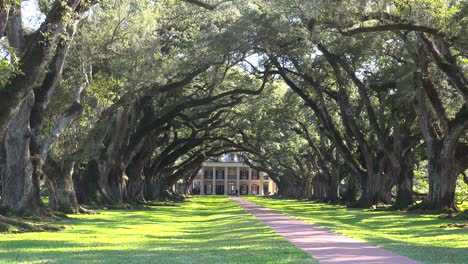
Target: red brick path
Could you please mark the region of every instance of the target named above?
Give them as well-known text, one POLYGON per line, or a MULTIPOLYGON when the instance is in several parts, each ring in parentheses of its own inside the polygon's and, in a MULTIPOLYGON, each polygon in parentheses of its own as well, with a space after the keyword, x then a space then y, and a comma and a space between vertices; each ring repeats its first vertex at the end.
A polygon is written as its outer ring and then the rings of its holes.
POLYGON ((309 254, 321 263, 325 263, 370 264, 421 264, 421 263, 394 253, 348 237, 296 219, 280 213, 274 212, 237 197, 231 198, 238 203, 243 208, 295 245, 309 254))

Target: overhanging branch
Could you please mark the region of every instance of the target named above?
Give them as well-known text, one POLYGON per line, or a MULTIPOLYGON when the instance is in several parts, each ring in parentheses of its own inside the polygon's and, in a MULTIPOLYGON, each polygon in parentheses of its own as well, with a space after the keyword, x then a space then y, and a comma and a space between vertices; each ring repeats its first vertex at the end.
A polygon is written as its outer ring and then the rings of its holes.
POLYGON ((373 26, 356 28, 343 31, 340 31, 341 35, 350 36, 358 34, 376 32, 382 32, 391 31, 389 32, 398 31, 411 31, 422 32, 438 36, 444 36, 441 32, 436 29, 425 26, 416 25, 408 23, 395 23, 391 24, 386 24, 373 26))

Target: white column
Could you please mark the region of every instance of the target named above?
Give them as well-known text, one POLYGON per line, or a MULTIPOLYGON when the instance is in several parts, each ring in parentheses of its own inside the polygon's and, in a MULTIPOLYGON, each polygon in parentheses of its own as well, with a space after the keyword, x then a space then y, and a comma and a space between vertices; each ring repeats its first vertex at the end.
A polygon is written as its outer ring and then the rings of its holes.
POLYGON ((205 170, 203 166, 201 170, 200 189, 200 194, 203 195, 205 194, 204 185, 204 178, 205 170))
POLYGON ((216 167, 213 167, 213 171, 212 184, 212 195, 215 195, 216 178, 216 167))
POLYGON ((240 194, 240 167, 235 168, 237 169, 236 172, 236 188, 240 194))
POLYGON ((248 177, 248 195, 252 195, 252 170, 249 166, 248 177))
POLYGON ((225 176, 224 184, 225 188, 224 186, 224 194, 227 195, 228 195, 228 167, 225 167, 224 172, 224 178, 225 176))
POLYGON ((262 195, 263 197, 264 193, 264 181, 262 173, 259 171, 258 173, 260 181, 260 186, 259 191, 261 196, 262 195))

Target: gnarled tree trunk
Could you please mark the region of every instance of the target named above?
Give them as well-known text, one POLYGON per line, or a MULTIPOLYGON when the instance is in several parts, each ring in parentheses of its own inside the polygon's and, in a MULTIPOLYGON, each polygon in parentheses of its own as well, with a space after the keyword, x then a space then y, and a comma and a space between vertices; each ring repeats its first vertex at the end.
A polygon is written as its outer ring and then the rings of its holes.
POLYGON ((12 120, 4 136, 3 145, 3 161, 2 190, 2 194, 1 205, 14 212, 21 214, 38 214, 40 210, 45 208, 40 198, 40 180, 37 173, 34 173, 34 168, 30 151, 31 130, 29 124, 30 113, 34 102, 34 96, 31 91, 25 98, 21 104, 16 114, 12 120))
POLYGON ((98 184, 101 197, 105 203, 120 203, 124 201, 125 191, 124 173, 128 164, 129 160, 125 159, 130 137, 138 118, 138 113, 135 112, 134 103, 130 102, 123 110, 119 110, 115 116, 114 122, 109 131, 107 131, 106 139, 104 143, 106 147, 102 149, 96 159, 99 176, 98 184))
POLYGON ((286 197, 295 198, 304 197, 304 184, 297 179, 297 178, 293 176, 283 175, 284 176, 280 177, 279 182, 277 182, 278 194, 279 195, 286 197))
POLYGON ((145 176, 146 181, 145 196, 145 200, 166 200, 170 196, 168 191, 171 185, 168 180, 169 175, 173 173, 168 169, 163 171, 159 172, 154 175, 149 176, 147 173, 145 176))
POLYGON ((344 192, 341 197, 342 201, 349 205, 351 205, 355 203, 357 199, 357 183, 356 176, 352 175, 349 175, 346 179, 346 187, 344 192))
POLYGON ((379 203, 382 197, 382 176, 381 172, 375 172, 374 169, 375 168, 373 160, 371 157, 366 157, 366 166, 367 170, 366 177, 362 181, 363 184, 361 185, 362 189, 362 194, 360 198, 355 205, 357 207, 368 208, 379 203))
POLYGON ((144 196, 145 182, 145 178, 143 172, 144 165, 144 161, 140 162, 130 163, 126 171, 128 177, 127 192, 127 202, 143 203, 145 201, 144 196))
POLYGON ((400 209, 405 208, 413 204, 413 188, 414 172, 412 168, 412 164, 410 160, 401 163, 402 165, 398 175, 397 182, 397 194, 396 198, 395 207, 400 209))
POLYGON ((315 175, 313 182, 313 198, 319 201, 324 202, 328 200, 329 188, 329 177, 327 177, 327 175, 318 173, 320 174, 315 175))
POLYGON ((413 208, 418 209, 424 209, 438 211, 459 211, 455 201, 456 180, 458 175, 457 166, 455 155, 459 140, 468 127, 467 108, 463 107, 456 115, 455 119, 451 120, 449 125, 445 112, 439 107, 441 103, 437 93, 431 81, 425 54, 422 48, 420 47, 416 62, 418 69, 414 72, 416 83, 415 110, 417 111, 419 124, 427 147, 426 152, 428 159, 428 171, 429 191, 424 201, 413 208), (435 129, 434 122, 427 105, 429 101, 432 105, 445 131, 439 131, 435 129))
POLYGON ((90 161, 86 166, 83 164, 75 166, 73 177, 74 187, 76 196, 78 203, 83 204, 94 204, 99 202, 98 179, 98 172, 97 163, 94 161, 90 161))
POLYGON ((44 167, 45 180, 50 193, 49 198, 49 206, 51 209, 65 213, 72 214, 78 213, 81 210, 76 197, 73 181, 74 162, 68 161, 56 162, 49 157, 44 167))
POLYGON ((304 193, 304 198, 307 199, 312 199, 314 195, 314 180, 316 176, 311 174, 312 175, 308 175, 307 179, 305 180, 304 193))
POLYGON ((455 193, 457 177, 456 167, 454 153, 454 149, 449 146, 451 139, 447 139, 437 145, 436 143, 434 147, 428 149, 429 154, 428 169, 428 174, 429 190, 425 200, 422 202, 422 208, 430 210, 443 210, 450 209, 455 211, 459 211, 455 201, 455 193))

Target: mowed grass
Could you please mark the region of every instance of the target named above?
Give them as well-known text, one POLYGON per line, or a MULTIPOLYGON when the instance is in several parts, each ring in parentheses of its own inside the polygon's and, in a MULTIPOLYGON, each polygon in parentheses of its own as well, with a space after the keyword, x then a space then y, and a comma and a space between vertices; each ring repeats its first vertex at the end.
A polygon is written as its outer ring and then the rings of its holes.
POLYGON ((468 263, 468 229, 452 228, 443 228, 439 227, 447 224, 468 221, 441 220, 435 215, 424 215, 393 212, 374 211, 359 209, 349 209, 344 207, 303 201, 280 199, 267 199, 263 197, 242 197, 245 199, 273 210, 278 211, 305 221, 372 244, 425 263, 457 263, 464 264, 468 263))
POLYGON ((197 263, 316 263, 316 261, 248 214, 227 197, 217 196, 215 197, 197 197, 186 202, 178 203, 173 206, 162 206, 154 207, 150 210, 110 211, 101 211, 96 215, 72 215, 70 220, 61 221, 57 224, 69 226, 67 230, 49 233, 0 234, 0 263, 197 263))

